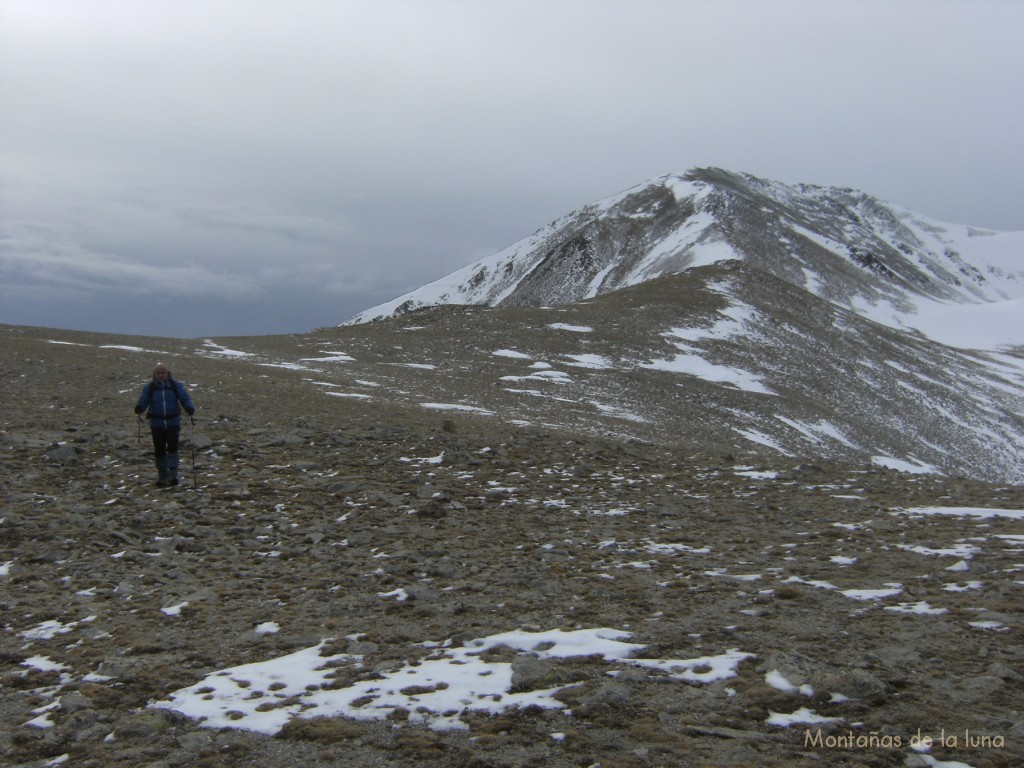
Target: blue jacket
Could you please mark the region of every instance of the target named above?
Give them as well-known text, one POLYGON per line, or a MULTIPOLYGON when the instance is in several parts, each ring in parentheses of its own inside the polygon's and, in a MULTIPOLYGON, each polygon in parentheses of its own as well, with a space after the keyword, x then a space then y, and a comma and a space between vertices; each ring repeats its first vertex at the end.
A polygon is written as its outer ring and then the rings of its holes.
POLYGON ((135 409, 137 413, 148 410, 147 416, 150 420, 151 427, 156 428, 181 427, 180 414, 183 407, 189 413, 194 412, 194 407, 189 395, 182 384, 168 376, 167 380, 162 382, 155 379, 146 384, 143 389, 135 409))

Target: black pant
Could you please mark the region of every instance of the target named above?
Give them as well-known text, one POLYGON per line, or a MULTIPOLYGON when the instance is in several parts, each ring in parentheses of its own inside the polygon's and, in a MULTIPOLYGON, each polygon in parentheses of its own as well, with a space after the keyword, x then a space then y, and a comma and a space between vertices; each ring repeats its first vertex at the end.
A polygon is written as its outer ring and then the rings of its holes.
POLYGON ((171 427, 151 427, 155 455, 159 457, 169 453, 177 453, 178 449, 180 432, 180 427, 173 426, 171 427))

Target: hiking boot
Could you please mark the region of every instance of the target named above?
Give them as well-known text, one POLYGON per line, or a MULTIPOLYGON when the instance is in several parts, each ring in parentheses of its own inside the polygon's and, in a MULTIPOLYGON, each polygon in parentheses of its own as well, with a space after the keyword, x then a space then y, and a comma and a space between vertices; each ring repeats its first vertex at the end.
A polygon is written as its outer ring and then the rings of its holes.
POLYGON ((176 452, 166 454, 166 463, 168 480, 168 484, 174 486, 178 484, 179 454, 176 452))
POLYGON ((166 486, 168 482, 168 464, 166 455, 155 456, 154 460, 158 473, 158 478, 156 481, 156 486, 161 488, 166 486))

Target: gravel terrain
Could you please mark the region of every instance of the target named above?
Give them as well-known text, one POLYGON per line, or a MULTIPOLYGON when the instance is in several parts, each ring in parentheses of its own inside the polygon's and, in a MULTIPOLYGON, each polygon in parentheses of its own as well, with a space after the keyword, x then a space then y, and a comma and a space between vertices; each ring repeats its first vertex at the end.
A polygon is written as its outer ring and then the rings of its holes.
MULTIPOLYGON (((130 410, 156 358, 148 349, 179 349, 164 340, 108 337, 4 327, 0 344, 5 406, 0 437, 0 764, 14 766, 292 766, 397 767, 894 766, 961 765, 989 768, 1024 765, 1024 488, 810 459, 760 459, 707 444, 671 445, 527 424, 510 427, 491 414, 426 408, 395 398, 326 397, 303 372, 175 352, 175 374, 189 385, 198 409, 194 429, 184 428, 181 487, 154 489, 147 437, 130 410), (275 735, 234 728, 211 728, 172 709, 150 706, 220 670, 265 661, 325 643, 323 652, 358 656, 328 683, 339 689, 425 660, 430 642, 459 647, 502 632, 601 629, 628 633, 639 661, 744 655, 729 678, 703 682, 655 665, 614 662, 595 654, 555 659, 508 647, 487 651, 495 665, 511 664, 514 691, 554 690, 558 706, 458 712, 465 729, 436 729, 415 721, 415 702, 380 719, 294 717, 275 735), (931 507, 1018 511, 1017 515, 922 514, 931 507)), ((251 340, 250 347, 282 345, 283 339, 251 340)))

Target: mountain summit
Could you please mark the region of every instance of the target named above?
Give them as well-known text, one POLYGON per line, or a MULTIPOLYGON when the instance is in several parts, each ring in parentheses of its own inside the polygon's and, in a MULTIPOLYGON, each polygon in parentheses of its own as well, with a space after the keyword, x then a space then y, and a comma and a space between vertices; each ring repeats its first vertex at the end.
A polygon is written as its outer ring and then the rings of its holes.
POLYGON ((564 216, 509 247, 423 287, 357 315, 349 323, 361 323, 437 305, 456 304, 501 307, 560 305, 586 300, 660 277, 734 259, 833 303, 873 317, 905 322, 919 310, 922 303, 997 303, 1024 299, 1024 268, 1018 259, 1024 247, 1024 232, 1002 233, 937 222, 850 188, 790 185, 711 168, 657 178, 564 216))
POLYGON ((392 348, 400 358, 429 355, 450 361, 451 372, 418 377, 410 386, 421 393, 501 416, 511 423, 545 424, 650 441, 689 450, 865 461, 906 470, 971 476, 1000 482, 1024 482, 1024 232, 996 232, 935 221, 853 189, 779 183, 717 169, 698 169, 681 176, 660 177, 566 215, 516 244, 350 320, 338 331, 395 334, 392 348))

